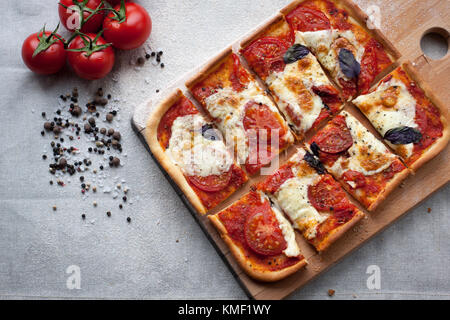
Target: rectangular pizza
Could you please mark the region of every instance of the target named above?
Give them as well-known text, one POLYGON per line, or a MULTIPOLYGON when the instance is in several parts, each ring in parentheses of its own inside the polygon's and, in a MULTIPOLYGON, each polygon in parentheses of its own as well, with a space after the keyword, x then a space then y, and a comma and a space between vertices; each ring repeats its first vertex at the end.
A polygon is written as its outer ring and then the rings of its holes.
POLYGON ((229 49, 203 69, 199 74, 185 84, 201 104, 222 132, 229 147, 231 147, 240 163, 244 165, 247 172, 252 175, 258 172, 260 168, 270 163, 272 159, 294 142, 294 138, 284 119, 279 112, 274 102, 253 77, 242 65, 238 56, 229 49))
POLYGON ((362 124, 354 117, 345 111, 343 111, 312 137, 308 143, 309 150, 315 155, 325 167, 344 187, 347 191, 370 211, 374 210, 387 196, 392 190, 408 176, 410 172, 399 158, 395 155, 362 124))
POLYGON ((293 31, 298 42, 306 46, 314 53, 321 64, 330 74, 334 80, 342 89, 345 98, 348 99, 367 92, 378 75, 400 57, 400 54, 386 39, 378 29, 369 30, 365 25, 368 20, 367 15, 357 6, 350 1, 342 0, 299 0, 292 3, 282 11, 293 31))
POLYGON ((266 193, 290 219, 296 229, 302 233, 305 239, 319 251, 323 251, 365 216, 355 205, 350 202, 345 192, 339 183, 335 181, 331 175, 327 173, 322 164, 310 153, 300 148, 282 167, 264 181, 258 185, 258 189, 266 193))
POLYGON ((386 142, 399 154, 410 168, 415 170, 442 151, 448 143, 449 133, 446 116, 446 107, 433 95, 428 87, 409 62, 399 67, 383 79, 367 94, 359 97, 352 101, 364 114, 383 137, 386 142))
POLYGON ((215 207, 226 199, 248 180, 246 174, 234 161, 232 156, 227 149, 220 133, 198 110, 194 105, 181 91, 177 90, 160 103, 148 121, 145 133, 146 139, 154 156, 182 191, 197 211, 203 214, 215 207))
POLYGON ((300 140, 310 130, 318 126, 323 120, 340 111, 343 105, 338 91, 332 84, 325 74, 316 58, 307 48, 296 41, 292 31, 282 15, 280 14, 272 20, 270 24, 248 39, 241 43, 241 53, 252 69, 265 83, 273 95, 276 102, 296 135, 300 140))
POLYGON ((280 280, 294 273, 307 264, 306 260, 301 253, 296 240, 295 232, 290 223, 277 208, 272 205, 268 197, 263 193, 253 189, 234 204, 222 211, 208 217, 218 231, 242 269, 252 278, 262 281, 270 282, 280 280))

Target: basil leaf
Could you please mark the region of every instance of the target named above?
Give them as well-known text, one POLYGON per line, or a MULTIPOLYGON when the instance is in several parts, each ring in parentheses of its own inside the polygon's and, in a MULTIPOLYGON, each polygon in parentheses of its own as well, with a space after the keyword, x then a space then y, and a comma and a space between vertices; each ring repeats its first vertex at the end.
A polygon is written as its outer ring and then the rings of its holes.
POLYGON ((300 44, 295 44, 289 48, 284 55, 283 59, 286 64, 290 64, 295 62, 301 59, 307 55, 309 54, 309 49, 306 47, 300 44))
POLYGON ((385 139, 395 145, 408 144, 413 143, 417 143, 422 139, 422 135, 421 132, 414 128, 406 126, 402 126, 400 127, 394 128, 389 130, 385 133, 384 138, 385 139))
POLYGON ((349 78, 350 79, 357 79, 360 73, 360 65, 356 59, 355 58, 352 52, 347 49, 344 48, 339 51, 339 61, 340 67, 345 76, 349 78))
POLYGON ((319 157, 319 153, 320 149, 316 142, 313 142, 310 146, 310 148, 314 155, 317 155, 315 156, 319 157))
POLYGON ((218 134, 218 133, 211 124, 206 124, 202 126, 202 136, 207 139, 213 141, 221 140, 219 135, 218 134))
POLYGON ((313 168, 317 171, 318 174, 325 174, 326 172, 326 171, 323 165, 314 155, 307 151, 303 159, 304 160, 313 168))

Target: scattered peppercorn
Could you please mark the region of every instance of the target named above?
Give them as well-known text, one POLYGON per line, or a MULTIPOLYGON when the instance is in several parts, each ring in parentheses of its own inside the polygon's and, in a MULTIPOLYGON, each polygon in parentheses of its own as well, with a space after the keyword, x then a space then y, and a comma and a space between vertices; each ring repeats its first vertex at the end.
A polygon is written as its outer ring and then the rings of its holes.
POLYGON ((114 118, 113 114, 112 113, 108 113, 106 116, 106 120, 109 122, 112 122, 114 118))

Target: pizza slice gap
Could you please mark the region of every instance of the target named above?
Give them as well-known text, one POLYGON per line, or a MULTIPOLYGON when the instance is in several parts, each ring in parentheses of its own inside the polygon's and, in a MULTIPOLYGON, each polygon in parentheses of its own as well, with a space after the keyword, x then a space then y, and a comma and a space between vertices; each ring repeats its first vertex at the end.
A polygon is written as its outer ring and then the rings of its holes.
POLYGON ((303 149, 299 149, 281 168, 258 185, 258 189, 267 194, 273 201, 289 218, 295 229, 299 230, 303 237, 320 252, 326 249, 366 215, 351 203, 341 185, 328 174, 322 164, 312 154, 303 149))
POLYGON ((343 111, 316 133, 308 142, 307 147, 320 161, 324 166, 347 191, 370 211, 374 211, 381 202, 409 175, 410 171, 402 162, 399 157, 395 155, 360 122, 346 111, 343 111))
POLYGON ((369 93, 358 97, 353 102, 366 117, 380 134, 384 140, 395 152, 401 156, 407 166, 415 171, 442 151, 448 143, 449 137, 448 124, 445 113, 447 109, 434 95, 413 67, 409 61, 393 71, 372 88, 369 93))
POLYGON ((248 179, 247 175, 234 161, 232 156, 227 149, 220 133, 199 111, 191 101, 179 89, 158 105, 149 120, 145 132, 146 139, 154 156, 181 190, 192 205, 199 213, 204 214, 224 201, 244 184, 248 179))
POLYGON ((229 49, 202 70, 199 74, 187 82, 186 85, 192 94, 213 120, 224 136, 227 143, 236 156, 240 164, 243 164, 248 174, 255 175, 261 168, 270 164, 272 159, 279 155, 279 153, 285 150, 294 142, 294 138, 287 124, 271 98, 241 63, 239 57, 229 49))
POLYGON ((321 64, 329 73, 336 84, 340 86, 347 101, 358 95, 367 93, 377 76, 392 65, 401 55, 395 48, 383 35, 381 31, 371 26, 371 31, 366 26, 369 18, 360 8, 351 1, 343 0, 300 0, 294 2, 282 10, 295 35, 296 41, 308 47, 316 56, 321 64))
POLYGON ((265 83, 271 92, 278 106, 299 140, 303 139, 307 132, 318 127, 324 120, 337 113, 344 107, 340 95, 339 90, 335 88, 325 73, 314 55, 304 46, 297 42, 289 25, 281 14, 257 33, 241 43, 241 48, 240 52, 250 67, 265 83))
POLYGON ((296 239, 295 232, 290 223, 278 209, 272 205, 270 199, 262 192, 253 189, 232 205, 217 214, 208 216, 208 218, 216 228, 227 245, 235 259, 241 267, 250 277, 263 282, 273 282, 285 278, 294 273, 306 265, 307 261, 300 251, 296 239))

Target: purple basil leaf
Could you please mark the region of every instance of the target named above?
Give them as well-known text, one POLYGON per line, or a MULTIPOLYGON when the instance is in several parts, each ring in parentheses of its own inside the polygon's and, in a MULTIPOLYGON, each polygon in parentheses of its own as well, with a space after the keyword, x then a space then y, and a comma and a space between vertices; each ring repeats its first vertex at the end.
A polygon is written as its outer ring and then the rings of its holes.
POLYGON ((356 59, 355 58, 352 52, 347 49, 344 48, 339 51, 339 59, 340 67, 345 76, 349 78, 350 79, 357 79, 360 73, 360 65, 356 59))
POLYGON ((284 55, 283 59, 286 64, 294 63, 309 54, 309 49, 306 47, 300 44, 295 44, 289 48, 284 55))
POLYGON ((325 174, 326 172, 326 171, 323 165, 312 153, 308 152, 307 151, 303 159, 304 160, 313 168, 317 171, 318 174, 325 174))
POLYGON ((400 126, 402 127, 399 127, 388 130, 384 136, 384 140, 385 139, 395 145, 400 145, 404 144, 417 143, 422 139, 422 135, 421 132, 414 128, 405 126, 400 126))

